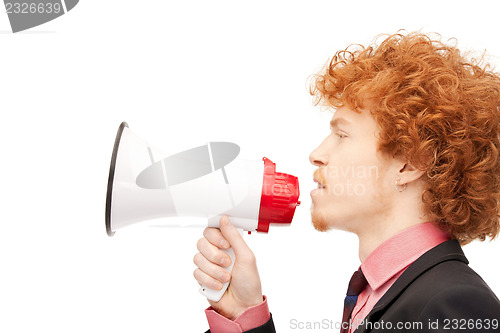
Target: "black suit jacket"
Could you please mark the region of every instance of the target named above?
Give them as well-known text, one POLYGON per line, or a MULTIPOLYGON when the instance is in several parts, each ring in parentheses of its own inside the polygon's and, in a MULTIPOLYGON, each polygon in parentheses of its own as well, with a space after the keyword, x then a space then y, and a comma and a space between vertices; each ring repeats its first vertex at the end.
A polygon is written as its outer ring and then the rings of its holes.
MULTIPOLYGON (((500 332, 500 301, 480 276, 469 267, 468 262, 457 240, 449 240, 435 247, 424 254, 409 266, 377 303, 355 332, 359 333, 372 332, 444 332, 448 333, 457 332, 500 332)), ((247 332, 256 333, 275 333, 272 317, 267 323, 247 332)), ((496 265, 498 258, 493 257, 492 264, 496 265)))

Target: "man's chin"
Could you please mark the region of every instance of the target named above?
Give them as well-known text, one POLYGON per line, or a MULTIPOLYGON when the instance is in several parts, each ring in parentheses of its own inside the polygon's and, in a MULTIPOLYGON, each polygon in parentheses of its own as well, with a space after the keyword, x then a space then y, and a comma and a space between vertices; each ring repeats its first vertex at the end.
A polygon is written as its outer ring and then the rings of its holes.
POLYGON ((316 230, 320 232, 326 232, 330 229, 329 228, 326 224, 323 224, 317 223, 313 221, 313 226, 315 229, 316 230))
POLYGON ((328 224, 326 219, 320 214, 319 214, 313 210, 311 212, 311 219, 313 227, 318 231, 323 232, 327 232, 330 228, 329 224, 328 224))

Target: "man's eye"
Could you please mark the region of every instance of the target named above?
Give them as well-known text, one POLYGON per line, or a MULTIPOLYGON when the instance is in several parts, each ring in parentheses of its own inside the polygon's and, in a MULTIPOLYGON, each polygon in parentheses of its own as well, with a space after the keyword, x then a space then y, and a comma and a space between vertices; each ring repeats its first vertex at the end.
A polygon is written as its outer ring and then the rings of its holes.
POLYGON ((342 139, 343 138, 348 137, 342 133, 336 133, 336 137, 337 136, 342 139))

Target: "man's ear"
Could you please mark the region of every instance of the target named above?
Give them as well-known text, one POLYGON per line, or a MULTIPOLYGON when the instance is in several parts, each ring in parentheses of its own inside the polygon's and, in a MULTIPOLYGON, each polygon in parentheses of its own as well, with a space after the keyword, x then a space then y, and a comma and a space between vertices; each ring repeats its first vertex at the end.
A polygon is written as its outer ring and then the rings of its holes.
POLYGON ((399 185, 408 184, 418 180, 419 179, 425 174, 425 170, 421 170, 416 168, 415 166, 408 162, 406 162, 403 167, 399 170, 398 177, 399 179, 400 177, 399 185))

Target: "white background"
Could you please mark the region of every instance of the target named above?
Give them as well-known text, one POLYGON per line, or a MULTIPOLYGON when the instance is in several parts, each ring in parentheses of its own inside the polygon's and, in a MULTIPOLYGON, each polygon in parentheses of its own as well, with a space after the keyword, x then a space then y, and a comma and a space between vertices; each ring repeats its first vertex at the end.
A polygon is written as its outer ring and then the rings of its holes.
MULTIPOLYGON (((82 0, 71 12, 51 22, 22 33, 12 35, 6 14, 0 12, 0 196, 0 332, 202 332, 209 328, 203 311, 207 305, 192 275, 196 242, 202 235, 202 229, 158 229, 133 227, 108 238, 104 226, 105 193, 112 147, 118 125, 125 119, 133 131, 165 151, 177 152, 212 140, 228 140, 240 144, 243 156, 258 159, 265 155, 277 163, 278 171, 295 174, 301 182, 302 200, 291 228, 272 229, 268 235, 252 235, 245 238, 257 256, 264 289, 279 332, 304 331, 290 329, 290 321, 340 320, 345 290, 352 271, 359 265, 356 236, 341 232, 317 233, 311 226, 309 213, 313 166, 308 163, 308 155, 328 132, 328 116, 312 106, 306 87, 307 77, 319 70, 334 52, 352 43, 369 43, 379 33, 395 33, 399 29, 440 32, 445 38, 456 37, 462 50, 485 50, 500 57, 496 1, 426 1, 412 2, 390 1, 168 1, 82 0)), ((481 243, 476 242, 463 248, 471 263, 496 294, 500 294, 497 264, 500 246, 499 241, 481 243)), ((490 61, 500 64, 497 56, 490 61)))

